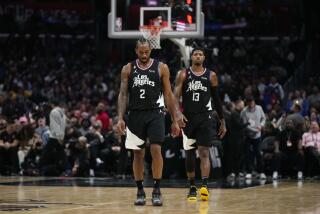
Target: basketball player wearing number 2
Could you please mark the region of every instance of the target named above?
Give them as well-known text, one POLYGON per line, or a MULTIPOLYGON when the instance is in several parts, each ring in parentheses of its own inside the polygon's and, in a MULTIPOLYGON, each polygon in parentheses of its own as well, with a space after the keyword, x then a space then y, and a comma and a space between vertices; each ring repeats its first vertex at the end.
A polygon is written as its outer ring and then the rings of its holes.
POLYGON ((197 188, 195 184, 195 152, 197 148, 200 158, 200 162, 202 181, 202 185, 199 191, 200 199, 206 201, 209 199, 209 192, 207 187, 210 170, 209 149, 212 145, 212 143, 216 136, 216 130, 214 130, 213 119, 211 114, 212 110, 211 101, 213 101, 220 120, 220 127, 218 133, 219 138, 223 138, 226 132, 226 129, 221 102, 217 92, 218 82, 216 73, 202 66, 205 59, 204 51, 201 47, 197 47, 192 50, 191 56, 192 66, 179 72, 176 78, 176 84, 174 93, 178 101, 182 96, 182 103, 184 118, 187 123, 183 130, 183 146, 186 152, 186 169, 189 182, 189 187, 188 200, 197 200, 197 188))
POLYGON ((161 146, 165 138, 165 117, 163 109, 165 103, 173 119, 172 126, 173 136, 177 136, 180 131, 179 125, 184 126, 181 113, 179 112, 178 104, 172 92, 169 79, 170 75, 169 70, 167 65, 155 59, 150 58, 151 50, 150 44, 145 38, 137 41, 135 49, 138 59, 127 64, 121 71, 121 84, 118 99, 118 114, 119 120, 117 124, 118 132, 123 135, 126 134, 126 140, 125 145, 127 149, 132 149, 134 154, 133 167, 134 178, 136 182, 138 190, 135 205, 146 205, 146 195, 143 187, 144 171, 144 161, 146 140, 149 139, 150 145, 150 150, 152 158, 152 171, 154 182, 154 186, 152 194, 152 206, 162 206, 162 199, 160 189, 160 180, 162 176, 163 162, 161 151, 161 146), (124 115, 126 111, 128 99, 129 101, 129 108, 127 126, 124 121, 124 115))

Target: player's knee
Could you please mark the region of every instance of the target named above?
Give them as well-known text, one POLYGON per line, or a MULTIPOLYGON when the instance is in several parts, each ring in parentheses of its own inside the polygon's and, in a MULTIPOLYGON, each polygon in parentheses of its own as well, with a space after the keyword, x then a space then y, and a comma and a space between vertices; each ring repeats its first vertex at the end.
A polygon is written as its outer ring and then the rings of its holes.
POLYGON ((162 156, 161 152, 161 148, 160 143, 154 142, 153 141, 150 145, 150 152, 152 157, 155 158, 160 157, 162 156))
POLYGON ((145 155, 144 150, 135 150, 133 151, 134 155, 134 159, 137 160, 144 160, 144 153, 145 155))
POLYGON ((199 147, 198 150, 200 159, 202 160, 203 159, 208 159, 209 157, 209 149, 206 147, 199 147))

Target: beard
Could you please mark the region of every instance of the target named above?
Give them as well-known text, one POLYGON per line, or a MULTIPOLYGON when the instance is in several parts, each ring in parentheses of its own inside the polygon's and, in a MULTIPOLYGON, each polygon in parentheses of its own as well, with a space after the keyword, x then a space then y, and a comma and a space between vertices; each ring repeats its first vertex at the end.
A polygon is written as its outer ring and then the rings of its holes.
POLYGON ((140 60, 139 58, 140 62, 145 63, 147 63, 149 59, 150 58, 140 58, 140 60))

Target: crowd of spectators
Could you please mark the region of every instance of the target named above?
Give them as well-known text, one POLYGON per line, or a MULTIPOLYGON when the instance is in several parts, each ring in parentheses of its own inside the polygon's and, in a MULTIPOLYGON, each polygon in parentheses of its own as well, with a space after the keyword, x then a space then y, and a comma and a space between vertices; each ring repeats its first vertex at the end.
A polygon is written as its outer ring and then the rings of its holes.
MULTIPOLYGON (((96 42, 91 36, 60 38, 59 33, 68 32, 79 33, 84 29, 92 27, 92 22, 85 17, 80 18, 77 13, 39 13, 35 12, 25 22, 17 23, 10 14, 0 15, 0 22, 6 21, 7 32, 23 32, 31 26, 36 29, 32 35, 12 34, 0 37, 0 175, 19 174, 23 175, 78 176, 99 176, 114 175, 122 177, 131 173, 130 165, 131 153, 124 148, 124 138, 117 135, 114 131, 114 125, 117 121, 116 112, 116 103, 120 80, 119 74, 124 62, 135 59, 134 45, 126 46, 128 41, 121 42, 108 40, 105 63, 99 63, 96 42), (57 160, 54 166, 45 166, 41 160, 45 159, 43 151, 47 143, 50 132, 49 123, 49 114, 52 108, 52 100, 59 100, 62 104, 68 119, 63 147, 66 158, 63 162, 57 157, 51 156, 57 160), (49 28, 58 35, 53 37, 49 35, 39 36, 37 33, 50 32, 49 28)), ((283 85, 303 60, 303 52, 301 43, 293 37, 273 40, 263 40, 255 38, 244 37, 243 39, 220 39, 212 40, 208 38, 193 41, 206 49, 206 65, 218 73, 221 97, 224 103, 227 124, 229 131, 222 143, 224 151, 222 165, 225 176, 251 177, 257 170, 259 179, 264 179, 266 174, 272 174, 274 178, 291 173, 282 170, 284 166, 291 166, 301 177, 303 172, 308 176, 319 175, 320 163, 319 159, 320 143, 319 129, 320 115, 320 77, 305 80, 303 86, 293 91, 284 91, 283 85), (258 108, 262 119, 254 122, 250 116, 253 110, 258 108), (253 126, 258 121, 260 126, 253 126)), ((154 56, 168 64, 173 81, 176 73, 181 67, 179 49, 170 42, 163 41, 162 50, 154 52, 154 56)), ((174 155, 183 163, 182 143, 168 137, 164 147, 165 162, 174 155)), ((167 167, 177 165, 176 160, 165 165, 166 177, 178 172, 167 167)), ((214 1, 208 1, 209 6, 215 7, 214 1)), ((242 10, 234 14, 242 14, 242 10)))
POLYGON ((204 6, 203 9, 206 16, 206 31, 207 35, 230 35, 259 36, 286 36, 292 34, 296 34, 300 28, 301 24, 301 19, 299 19, 299 7, 292 2, 285 2, 281 1, 273 2, 264 1, 256 2, 244 0, 236 1, 228 1, 211 0, 207 1, 203 1, 204 6))
POLYGON ((49 33, 56 34, 94 34, 94 19, 91 13, 87 11, 86 13, 75 11, 77 10, 65 10, 61 9, 53 10, 48 10, 28 8, 22 4, 12 2, 8 8, 6 4, 2 5, 2 13, 0 13, 0 33, 21 33, 36 34, 41 33, 45 34, 49 33))

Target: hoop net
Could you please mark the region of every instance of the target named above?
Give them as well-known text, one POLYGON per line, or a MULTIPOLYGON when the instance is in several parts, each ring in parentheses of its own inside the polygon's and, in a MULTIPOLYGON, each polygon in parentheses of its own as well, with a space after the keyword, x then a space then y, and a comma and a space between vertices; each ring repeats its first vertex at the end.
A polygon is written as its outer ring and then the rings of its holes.
POLYGON ((161 26, 147 25, 143 25, 145 26, 140 26, 140 28, 139 29, 145 39, 149 41, 152 49, 161 49, 160 42, 160 35, 162 31, 162 27, 161 26))

